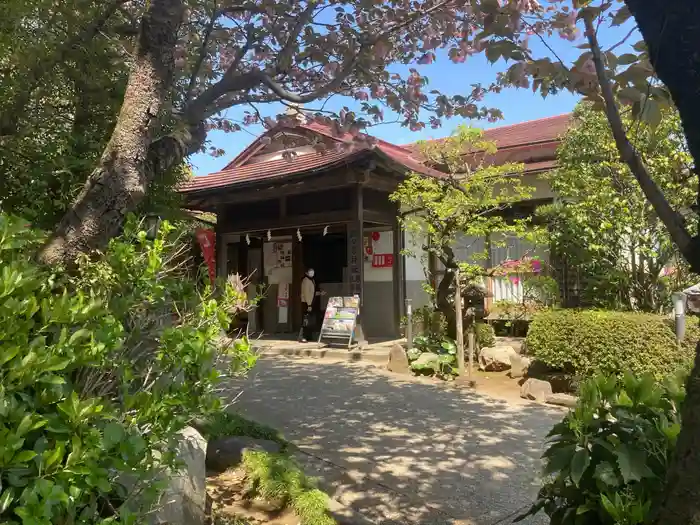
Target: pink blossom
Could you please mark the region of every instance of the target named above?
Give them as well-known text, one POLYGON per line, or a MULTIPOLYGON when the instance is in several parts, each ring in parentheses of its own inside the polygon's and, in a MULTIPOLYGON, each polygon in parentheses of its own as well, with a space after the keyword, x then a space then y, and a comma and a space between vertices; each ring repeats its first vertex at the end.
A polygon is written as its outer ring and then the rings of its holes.
POLYGON ((364 91, 359 91, 354 94, 354 98, 357 100, 365 101, 369 99, 369 95, 364 91))

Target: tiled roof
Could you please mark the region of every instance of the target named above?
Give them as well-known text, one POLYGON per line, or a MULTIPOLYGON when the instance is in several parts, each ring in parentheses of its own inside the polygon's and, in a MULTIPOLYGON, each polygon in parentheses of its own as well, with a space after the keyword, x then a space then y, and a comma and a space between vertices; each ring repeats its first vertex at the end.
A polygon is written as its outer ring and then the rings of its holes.
POLYGON ((565 134, 569 125, 571 116, 569 113, 540 119, 511 125, 503 126, 485 130, 484 136, 487 140, 494 141, 499 149, 517 146, 525 146, 545 142, 556 141, 565 134))
POLYGON ((278 178, 295 173, 307 173, 347 163, 369 150, 365 148, 344 148, 339 150, 319 152, 296 156, 290 159, 278 159, 239 167, 231 169, 227 169, 204 176, 199 176, 189 180, 180 191, 188 193, 204 190, 227 187, 238 183, 278 178))
MULTIPOLYGON (((499 149, 517 147, 529 146, 540 143, 557 141, 567 131, 572 114, 562 114, 556 116, 548 117, 520 123, 492 128, 484 131, 484 139, 495 142, 499 149)), ((402 145, 406 149, 415 149, 416 143, 402 145)), ((434 139, 437 143, 445 139, 434 139)))
MULTIPOLYGON (((191 179, 179 190, 188 193, 228 187, 242 183, 279 178, 294 174, 303 174, 327 169, 352 162, 365 155, 374 154, 399 166, 408 171, 414 171, 429 176, 442 177, 443 173, 424 164, 420 159, 414 145, 395 145, 380 139, 361 134, 337 133, 331 127, 316 123, 298 124, 298 128, 316 133, 332 140, 342 147, 335 148, 331 147, 323 151, 294 156, 289 159, 268 160, 252 164, 244 163, 265 145, 261 138, 279 133, 278 128, 268 131, 249 146, 221 171, 191 179)), ((536 172, 556 167, 555 153, 559 137, 564 134, 569 123, 570 115, 566 114, 485 130, 485 137, 496 142, 499 150, 490 160, 497 163, 522 162, 526 163, 525 172, 536 172)))

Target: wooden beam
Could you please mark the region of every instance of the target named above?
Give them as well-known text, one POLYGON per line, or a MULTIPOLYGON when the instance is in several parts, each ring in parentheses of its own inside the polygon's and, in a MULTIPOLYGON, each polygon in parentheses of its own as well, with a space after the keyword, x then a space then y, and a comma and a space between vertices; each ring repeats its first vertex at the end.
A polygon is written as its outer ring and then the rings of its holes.
POLYGON ((343 223, 355 219, 355 210, 344 210, 332 212, 314 213, 301 216, 288 216, 284 218, 264 219, 250 219, 243 217, 238 218, 228 217, 221 225, 221 231, 225 233, 263 232, 267 230, 280 230, 312 226, 323 226, 336 223, 343 223))
POLYGON ((396 216, 390 213, 380 211, 364 209, 363 212, 363 220, 366 222, 372 222, 386 225, 391 226, 395 220, 396 216))
POLYGON ((285 196, 302 194, 349 186, 356 184, 359 174, 346 170, 319 174, 314 177, 300 175, 295 178, 278 180, 264 181, 257 184, 236 188, 222 189, 200 194, 185 194, 186 203, 200 203, 209 202, 219 204, 231 204, 264 200, 285 196))

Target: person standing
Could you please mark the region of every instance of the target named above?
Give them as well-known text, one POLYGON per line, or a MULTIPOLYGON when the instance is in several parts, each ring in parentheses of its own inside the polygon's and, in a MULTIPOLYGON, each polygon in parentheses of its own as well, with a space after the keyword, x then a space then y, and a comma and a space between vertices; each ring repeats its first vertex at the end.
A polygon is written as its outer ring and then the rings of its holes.
POLYGON ((316 297, 321 295, 318 290, 314 278, 315 273, 313 268, 308 268, 301 284, 301 298, 303 317, 302 326, 300 336, 300 342, 304 343, 313 339, 314 307, 316 297))

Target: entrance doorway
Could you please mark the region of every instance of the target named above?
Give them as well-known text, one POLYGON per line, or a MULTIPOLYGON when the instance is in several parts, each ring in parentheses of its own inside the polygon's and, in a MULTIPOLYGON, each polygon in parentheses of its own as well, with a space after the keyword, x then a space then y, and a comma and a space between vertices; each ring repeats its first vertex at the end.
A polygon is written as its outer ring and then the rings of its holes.
POLYGON ((346 235, 342 233, 328 233, 327 235, 317 234, 305 234, 301 243, 304 271, 312 267, 315 271, 315 279, 318 284, 327 283, 343 284, 344 273, 347 263, 347 248, 346 235))

